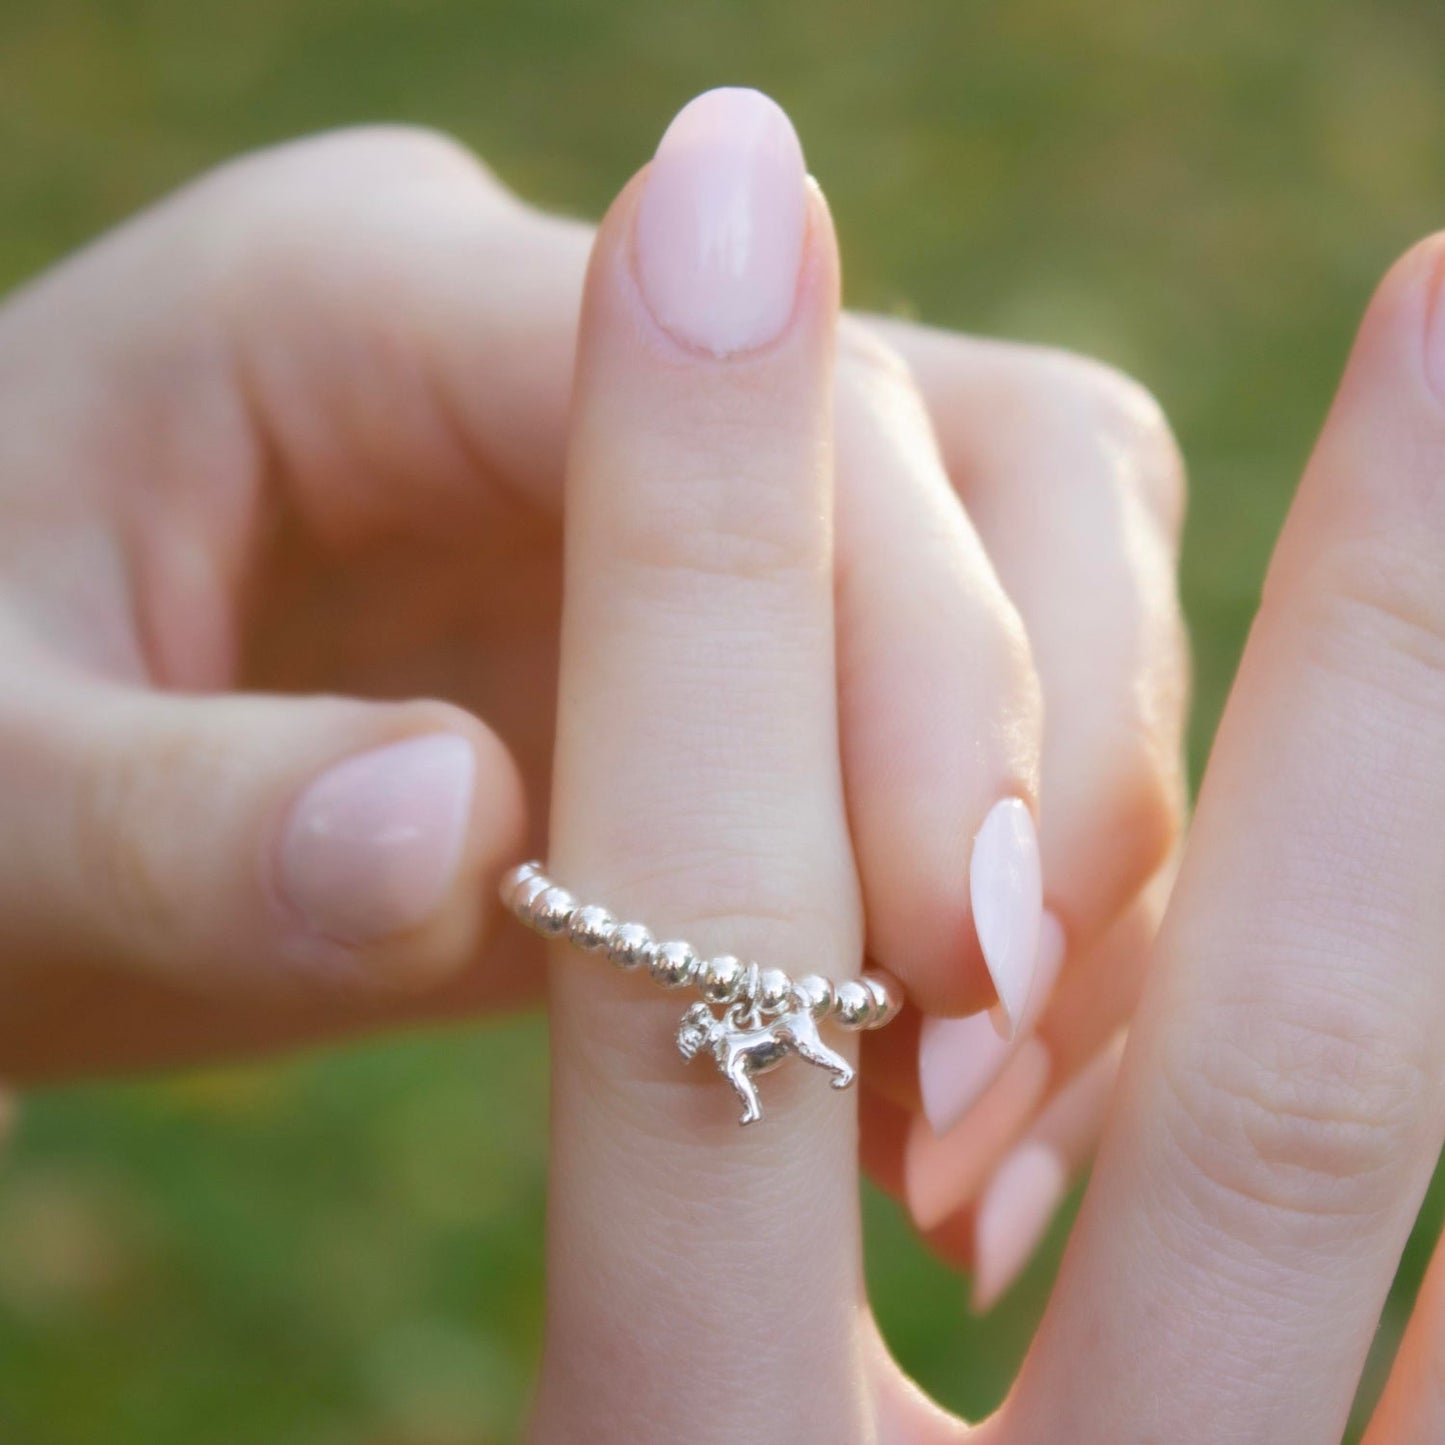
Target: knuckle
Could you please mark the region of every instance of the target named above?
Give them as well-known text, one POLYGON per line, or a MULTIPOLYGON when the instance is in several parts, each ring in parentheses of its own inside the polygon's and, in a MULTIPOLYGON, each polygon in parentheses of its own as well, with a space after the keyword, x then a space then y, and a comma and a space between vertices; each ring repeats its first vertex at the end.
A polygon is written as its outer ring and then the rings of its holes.
POLYGON ((1434 1089, 1423 1030, 1392 1008, 1359 997, 1358 991, 1297 980, 1287 1006, 1271 1017, 1268 1002, 1253 1001, 1228 1008, 1212 1029, 1193 1031, 1163 1069, 1167 1137, 1200 1216, 1230 1231, 1258 1229, 1262 1220, 1312 1217, 1324 1222, 1368 1217, 1388 1208, 1397 1195, 1401 1168, 1414 1158, 1428 1134, 1434 1089))
POLYGON ((902 354, 877 328, 866 321, 850 315, 840 317, 837 333, 837 359, 840 377, 856 376, 890 385, 900 386, 916 393, 915 379, 911 368, 902 354))
MULTIPOLYGON (((1433 716, 1445 703, 1445 588, 1438 560, 1413 532, 1392 529, 1385 533, 1342 538, 1317 553, 1284 604, 1295 612, 1311 660, 1327 674, 1351 680, 1378 695, 1433 716)), ((1279 594, 1267 586, 1265 607, 1279 606, 1279 594)))
POLYGON ((526 209, 460 141, 421 126, 378 125, 339 130, 254 152, 217 168, 192 187, 182 213, 196 233, 214 294, 244 314, 257 297, 285 298, 299 291, 308 296, 322 283, 353 298, 371 289, 392 290, 418 268, 416 253, 429 239, 417 218, 436 223, 438 241, 456 224, 471 226, 526 209))
POLYGON ((1174 852, 1184 831, 1186 808, 1186 784, 1178 754, 1152 738, 1142 741, 1128 761, 1120 764, 1097 814, 1090 816, 1091 833, 1103 826, 1106 835, 1121 840, 1123 863, 1120 872, 1126 896, 1132 896, 1145 880, 1154 876, 1174 852))
POLYGON ((730 404, 723 414, 694 416, 688 436, 668 434, 661 438, 661 450, 640 458, 636 450, 596 462, 594 484, 614 502, 598 523, 608 564, 625 569, 631 579, 645 588, 650 577, 673 596, 678 575, 791 585, 800 580, 810 587, 827 564, 827 527, 812 486, 816 463, 802 448, 780 452, 755 445, 743 409, 730 404))
POLYGON ((1050 351, 1044 364, 1048 394, 1043 403, 1053 415, 1071 419, 1078 430, 1092 439, 1092 446, 1105 452, 1117 482, 1139 498, 1171 538, 1177 538, 1182 527, 1187 504, 1186 473, 1181 453, 1161 404, 1143 384, 1109 364, 1071 353, 1050 351))
POLYGON ((1060 832, 1056 839, 1059 853, 1074 861, 1057 882, 1062 893, 1059 899, 1077 925, 1082 919, 1100 922, 1115 917, 1177 852, 1187 816, 1187 783, 1177 739, 1147 721, 1126 722, 1116 719, 1109 731, 1078 754, 1067 777, 1056 774, 1055 811, 1060 832), (1101 852, 1097 845, 1099 836, 1110 838, 1112 847, 1101 852))
POLYGON ((142 755, 128 751, 110 757, 88 777, 78 793, 74 817, 75 852, 87 877, 93 879, 103 925, 111 930, 113 943, 124 956, 150 958, 170 954, 197 900, 184 898, 175 869, 155 841, 168 831, 155 825, 173 812, 170 803, 179 776, 195 777, 208 763, 196 756, 197 742, 177 735, 142 755))
POLYGON ((238 189, 251 201, 277 188, 303 195, 315 188, 315 200, 323 205, 333 202, 337 186, 349 186, 386 193, 393 185, 459 181, 481 182, 500 197, 509 194, 483 162, 461 141, 443 131, 416 124, 374 124, 342 128, 255 151, 219 167, 202 184, 238 189))

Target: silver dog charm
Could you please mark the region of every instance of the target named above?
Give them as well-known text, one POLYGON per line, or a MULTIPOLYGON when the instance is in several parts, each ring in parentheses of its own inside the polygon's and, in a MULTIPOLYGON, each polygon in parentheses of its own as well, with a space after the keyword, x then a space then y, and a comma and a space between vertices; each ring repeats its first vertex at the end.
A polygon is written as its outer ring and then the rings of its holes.
POLYGON ((744 1106, 740 1121, 743 1126, 753 1123, 762 1117, 754 1076, 774 1069, 793 1054, 830 1072, 832 1088, 843 1089, 852 1083, 856 1073, 847 1060, 822 1042, 813 1013, 800 1006, 769 1014, 752 1005, 740 1002, 730 1005, 719 1018, 706 1002, 697 1002, 688 1009, 679 1023, 676 1042, 684 1059, 690 1061, 704 1048, 710 1051, 720 1072, 731 1082, 744 1106))

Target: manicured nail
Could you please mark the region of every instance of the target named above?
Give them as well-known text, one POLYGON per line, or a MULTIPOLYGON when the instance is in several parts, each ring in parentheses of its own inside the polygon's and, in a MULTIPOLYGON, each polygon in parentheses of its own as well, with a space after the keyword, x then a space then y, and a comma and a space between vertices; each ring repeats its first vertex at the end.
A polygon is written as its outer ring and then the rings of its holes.
POLYGON ((281 846, 281 885, 287 898, 317 932, 343 943, 365 943, 420 926, 440 907, 452 887, 461 858, 470 816, 476 761, 471 743, 456 734, 430 734, 394 743, 347 758, 316 777, 295 804, 281 846))
POLYGON ((1036 1141, 1021 1144, 999 1167, 984 1192, 976 1212, 975 1235, 975 1259, 972 1306, 979 1313, 988 1311, 1014 1282, 1036 1250, 1067 1191, 1068 1172, 1065 1160, 1052 1148, 1036 1141))
POLYGON ((1016 1040, 1032 1031, 1052 992, 1065 954, 1065 935, 1057 917, 1046 911, 1042 916, 1033 981, 1023 1019, 1013 1040, 1001 1039, 989 1010, 961 1018, 925 1018, 920 1032, 919 1081, 924 1114, 936 1135, 946 1133, 962 1118, 997 1077, 1014 1050, 1016 1040))
POLYGON ((974 841, 970 865, 970 890, 974 922, 981 949, 1006 1019, 1006 1036, 1014 1036, 1024 1015, 1034 978, 1043 910, 1040 854, 1036 828, 1029 807, 1019 798, 1001 800, 991 809, 974 841))
POLYGON ((1022 1039, 995 1080, 977 1102, 976 1107, 945 1136, 936 1136, 924 1120, 915 1120, 904 1146, 904 1192, 915 1226, 924 1232, 936 1227, 977 1196, 990 1175, 995 1162, 1005 1157, 1012 1144, 1028 1129, 1046 1093, 1053 1065, 1049 1051, 1038 1038, 1022 1039))
POLYGON ((807 220, 806 170, 801 145, 785 113, 771 99, 751 89, 725 88, 704 93, 685 106, 665 132, 647 175, 636 218, 635 259, 642 292, 657 321, 679 341, 720 357, 761 347, 782 333, 794 309, 807 220))

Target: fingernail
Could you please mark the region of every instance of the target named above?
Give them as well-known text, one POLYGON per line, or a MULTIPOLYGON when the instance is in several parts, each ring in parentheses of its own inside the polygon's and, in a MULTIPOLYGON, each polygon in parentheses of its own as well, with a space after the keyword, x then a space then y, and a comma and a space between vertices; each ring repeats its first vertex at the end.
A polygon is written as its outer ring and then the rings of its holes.
POLYGON ((924 1231, 934 1228, 974 1198, 990 1176, 992 1170, 1029 1126, 1046 1092, 1052 1069, 1050 1052, 1037 1038, 1021 1040, 991 1086, 983 1093, 974 1110, 947 1135, 937 1137, 923 1120, 915 1121, 904 1147, 904 1191, 915 1225, 924 1231))
POLYGON ((1043 907, 1040 854, 1036 828, 1029 807, 1019 798, 1002 799, 991 809, 974 841, 970 865, 970 890, 974 922, 980 946, 1006 1019, 1006 1035, 1016 1034, 1030 995, 1038 955, 1043 907))
POLYGON ((720 357, 760 347, 781 334, 793 312, 803 252, 807 210, 806 171, 800 142, 785 113, 769 98, 751 89, 727 88, 707 92, 685 106, 665 132, 647 174, 636 218, 635 257, 641 290, 657 321, 679 341, 720 357))
POLYGON ((1036 1141, 1023 1144, 1003 1161, 985 1190, 976 1211, 975 1252, 972 1305, 979 1314, 988 1311, 1017 1278, 1038 1247, 1067 1190, 1068 1172, 1065 1160, 1055 1149, 1036 1141))
POLYGON ((442 905, 454 882, 467 833, 475 774, 475 753, 469 741, 454 734, 431 734, 405 740, 352 756, 319 775, 299 797, 288 822, 281 847, 281 882, 286 897, 317 932, 344 943, 365 943, 420 926, 442 905))
POLYGON ((1018 1038, 1032 1031, 1054 987, 1066 951, 1063 927, 1051 912, 1042 913, 1038 951, 1025 1015, 1013 1040, 1001 1038, 989 1011, 961 1018, 926 1017, 922 1025, 919 1056, 919 1082, 924 1114, 936 1135, 946 1133, 958 1123, 998 1075, 1013 1052, 1018 1038))

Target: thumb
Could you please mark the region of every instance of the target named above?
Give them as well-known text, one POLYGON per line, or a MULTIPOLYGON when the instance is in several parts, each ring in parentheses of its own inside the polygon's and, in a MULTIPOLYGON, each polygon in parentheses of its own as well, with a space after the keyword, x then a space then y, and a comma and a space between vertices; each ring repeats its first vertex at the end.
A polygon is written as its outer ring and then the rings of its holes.
POLYGON ((432 984, 471 958, 487 892, 479 878, 521 845, 524 807, 520 780, 507 750, 485 726, 462 710, 434 701, 379 704, 339 698, 284 698, 260 695, 180 696, 126 688, 17 661, 9 671, 30 681, 0 708, 0 786, 7 801, 0 823, 0 956, 10 968, 58 962, 142 971, 199 990, 302 987, 315 979, 403 989, 432 984))

